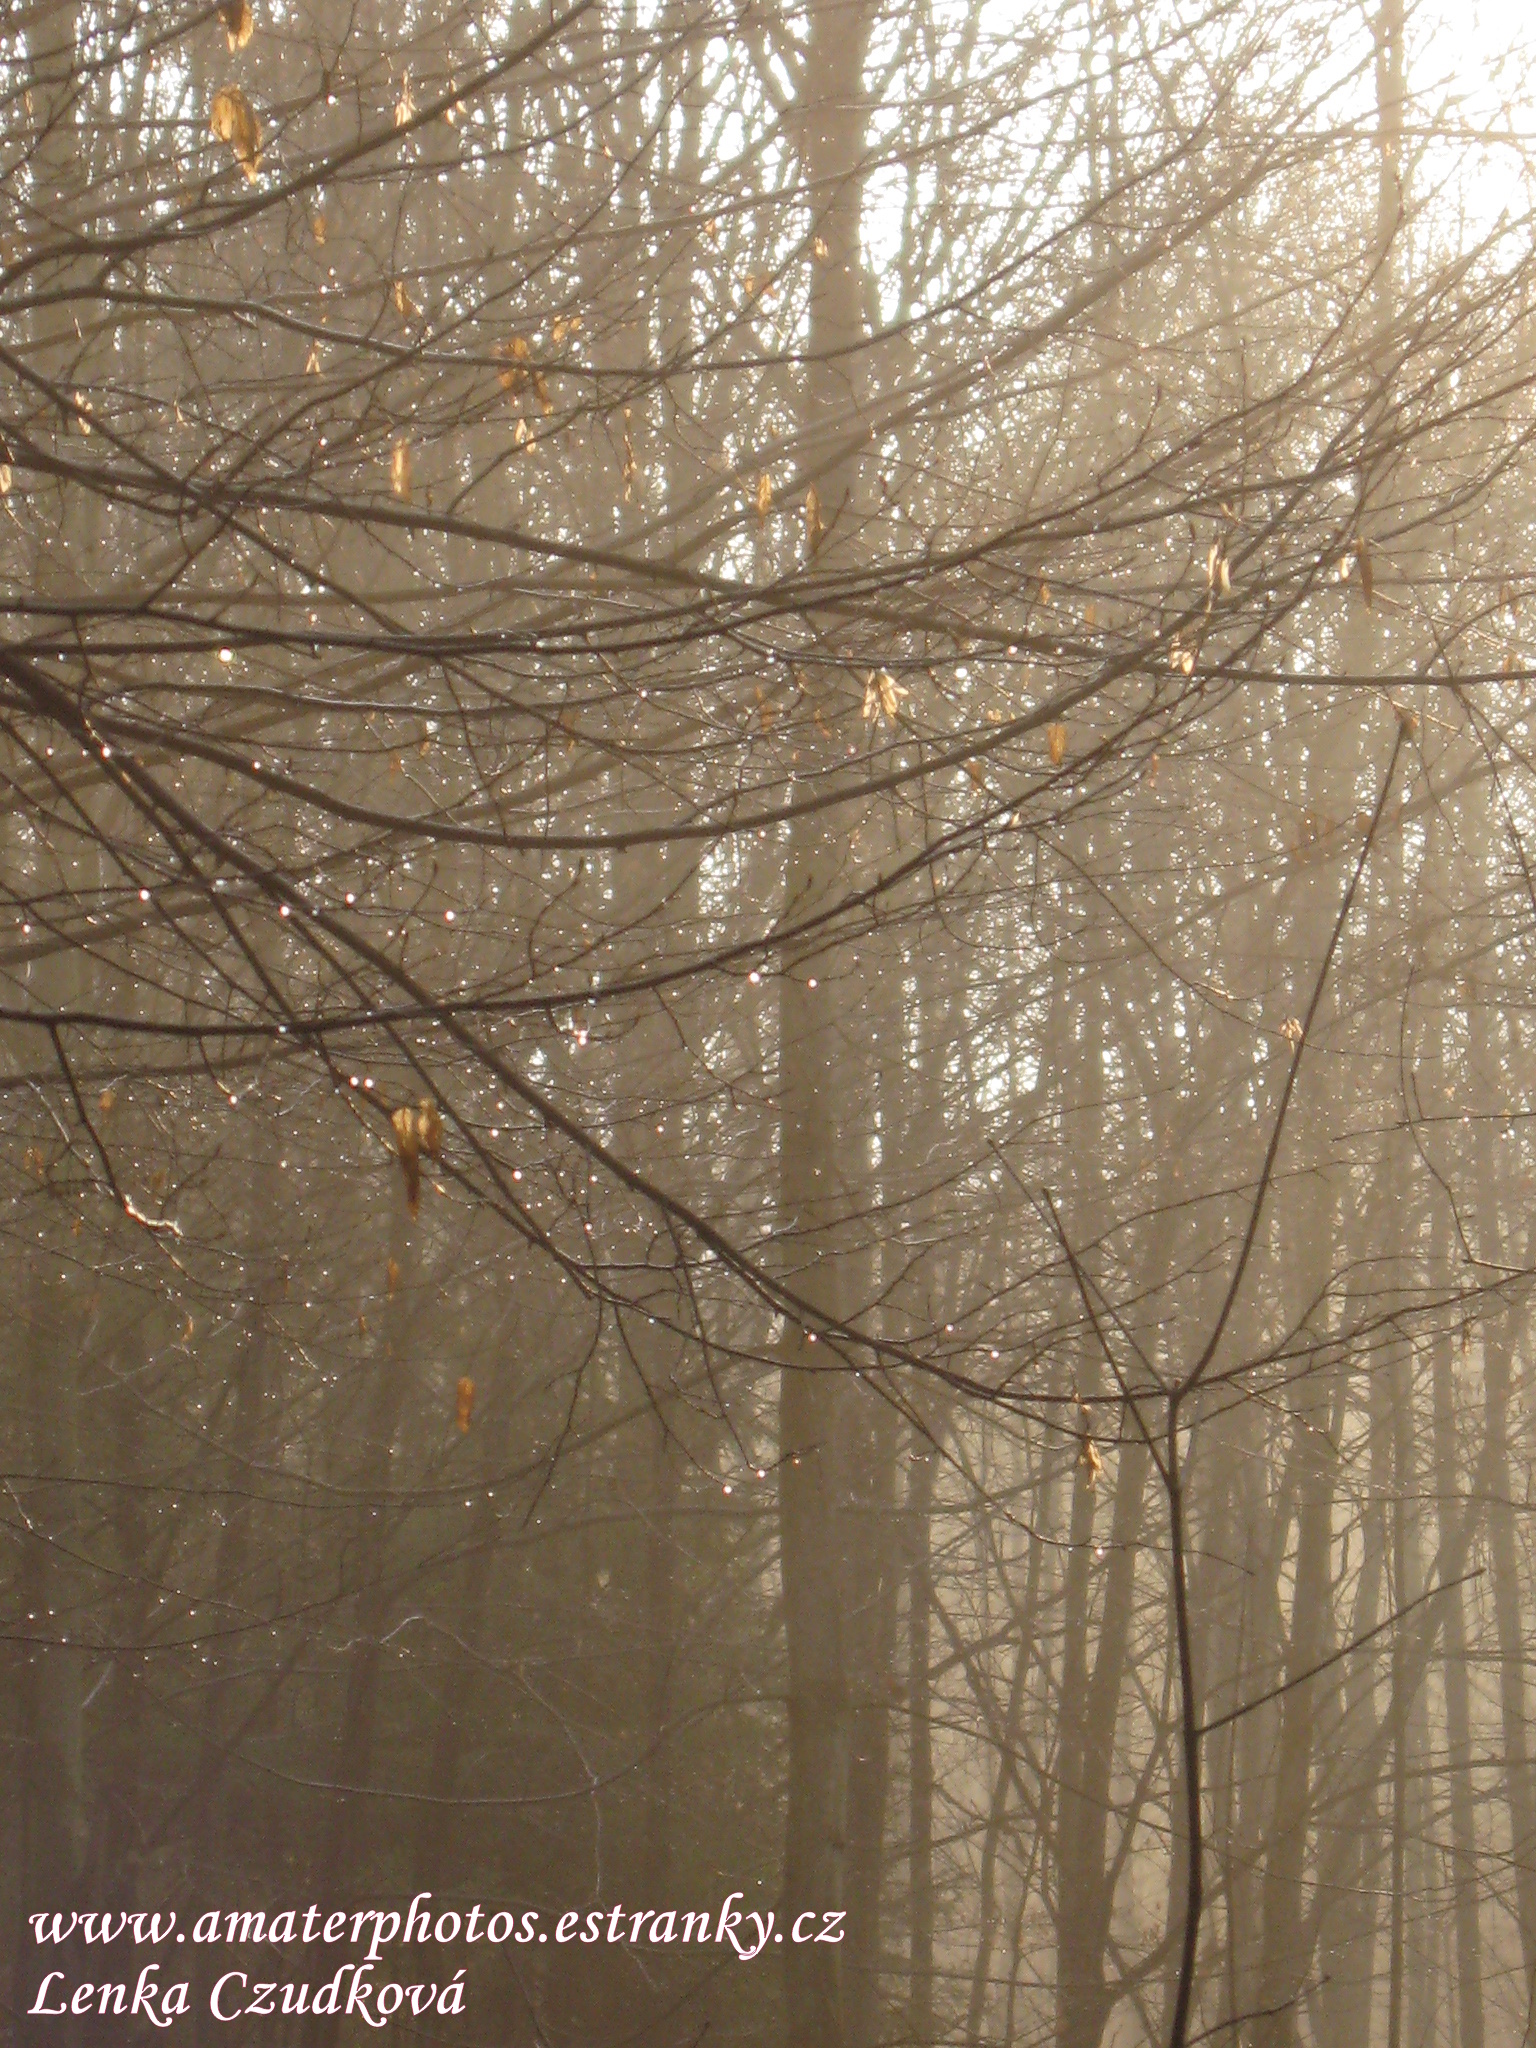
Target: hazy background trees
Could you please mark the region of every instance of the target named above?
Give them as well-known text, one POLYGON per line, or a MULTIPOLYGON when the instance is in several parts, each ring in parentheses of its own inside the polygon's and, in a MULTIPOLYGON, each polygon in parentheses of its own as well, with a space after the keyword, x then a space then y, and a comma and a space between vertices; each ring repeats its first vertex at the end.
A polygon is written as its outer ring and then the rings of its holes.
POLYGON ((1519 24, 1340 4, 754 5, 34 4, 0 22, 0 832, 4 1538, 6 2016, 20 2039, 38 1974, 28 1910, 443 1901, 842 1910, 846 1941, 741 1964, 717 1949, 481 1950, 459 2036, 473 2042, 1027 2043, 1523 2041, 1536 1977, 1536 1760, 1530 1716, 1530 689, 1531 237, 1519 24))

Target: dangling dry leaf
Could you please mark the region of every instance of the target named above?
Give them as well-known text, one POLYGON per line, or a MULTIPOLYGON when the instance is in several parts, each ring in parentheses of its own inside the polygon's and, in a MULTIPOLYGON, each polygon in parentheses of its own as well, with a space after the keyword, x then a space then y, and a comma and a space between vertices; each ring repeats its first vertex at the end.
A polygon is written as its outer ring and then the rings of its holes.
POLYGON ((182 1342, 190 1342, 195 1333, 195 1321, 188 1311, 185 1315, 182 1331, 182 1342))
POLYGON ((1038 600, 1043 605, 1050 601, 1050 586, 1043 576, 1039 581, 1038 592, 1038 600))
MULTIPOLYGON (((423 1154, 437 1159, 441 1154, 442 1126, 440 1115, 431 1100, 424 1097, 415 1108, 403 1106, 392 1113, 391 1121, 406 1187, 408 1206, 413 1217, 418 1212, 420 1192, 420 1160, 423 1154)), ((398 1268, 394 1268, 394 1277, 398 1280, 398 1268)))
POLYGON ((365 1312, 360 1311, 357 1318, 357 1326, 360 1335, 366 1336, 369 1328, 365 1312))
POLYGON ((235 52, 245 47, 252 39, 254 23, 250 0, 220 0, 218 12, 226 33, 229 50, 235 52))
POLYGON ((470 1427, 475 1393, 475 1383, 471 1377, 465 1376, 458 1379, 456 1393, 457 1399, 456 1412, 457 1426, 460 1433, 467 1433, 470 1427))
POLYGON ((863 717, 871 722, 882 716, 888 723, 894 723, 899 711, 901 702, 910 695, 910 691, 896 682, 887 671, 882 670, 877 673, 872 671, 867 678, 863 706, 863 717))
POLYGON ((765 521, 771 508, 773 500, 773 490, 769 474, 765 471, 759 474, 756 484, 754 501, 757 518, 760 524, 765 521))
POLYGON ((804 513, 809 552, 813 555, 817 552, 825 533, 825 528, 822 520, 819 496, 816 487, 812 484, 806 495, 804 513))
POLYGON ((440 1158, 442 1145, 443 1129, 441 1118, 436 1106, 428 1099, 423 1098, 419 1104, 417 1112, 417 1129, 423 1151, 434 1159, 440 1158))
POLYGON ((1097 611, 1095 602, 1091 597, 1084 606, 1083 622, 1086 629, 1093 630, 1097 624, 1097 611))
POLYGON ((528 372, 522 365, 526 364, 530 353, 528 341, 520 336, 514 336, 494 346, 493 354, 507 363, 508 367, 498 371, 498 383, 503 390, 515 394, 527 381, 528 372))
POLYGON ((520 414, 515 423, 513 438, 516 446, 526 448, 531 445, 532 437, 527 422, 520 414))
POLYGON ((260 129, 256 116, 238 87, 228 85, 215 95, 211 107, 210 130, 215 138, 231 145, 248 181, 257 180, 261 160, 260 129))
POLYGON ((392 294, 395 307, 403 320, 419 316, 419 308, 412 298, 405 280, 397 278, 392 282, 392 294))
POLYGON ((1103 1468, 1102 1459, 1091 1437, 1085 1434, 1082 1439, 1078 1462, 1080 1469, 1086 1474, 1085 1483, 1092 1488, 1103 1468))
POLYGON ((9 462, 0 461, 0 496, 5 496, 9 494, 12 487, 12 471, 9 462))
POLYGON ((1361 590, 1366 607, 1370 609, 1373 603, 1374 577, 1372 557, 1369 543, 1362 538, 1356 545, 1355 551, 1359 562, 1361 590))
POLYGON ((91 402, 83 392, 77 390, 73 394, 73 423, 78 431, 84 436, 89 436, 92 430, 90 416, 93 410, 91 402))
POLYGON ((980 763, 974 760, 967 760, 964 764, 965 772, 977 787, 985 791, 987 787, 985 773, 980 763))
POLYGON ((830 254, 828 245, 822 236, 817 235, 813 238, 812 252, 816 261, 825 263, 828 259, 830 254))
POLYGON ((1304 1037, 1304 1028, 1300 1021, 1294 1017, 1287 1017, 1280 1027, 1280 1034, 1293 1045, 1299 1045, 1304 1037))
POLYGON ((1067 739, 1066 727, 1060 723, 1053 723, 1047 727, 1047 741, 1051 766, 1059 768, 1063 763, 1066 755, 1067 739))
POLYGON ((391 1120, 396 1136, 397 1150, 405 1180, 408 1206, 413 1217, 419 1209, 420 1187, 419 1143, 415 1131, 414 1112, 406 1107, 393 1112, 391 1120))
POLYGON ((324 211, 318 211, 311 218, 311 230, 314 241, 319 245, 325 245, 327 234, 327 218, 324 211))
POLYGON ((626 428, 623 437, 624 456, 622 470, 623 499, 626 504, 632 502, 633 490, 639 474, 634 450, 630 434, 626 428))
POLYGON ((394 442, 391 459, 391 490, 393 495, 404 501, 410 501, 412 486, 412 457, 409 443, 403 436, 394 442))
POLYGON ((305 374, 317 375, 321 374, 321 366, 318 343, 311 343, 305 366, 305 374))
POLYGON ((411 87, 409 71, 402 78, 400 94, 394 110, 394 123, 397 128, 406 125, 414 116, 416 110, 411 87))
POLYGON ((98 1110, 101 1115, 105 1116, 110 1114, 115 1104, 115 1093, 110 1087, 102 1090, 98 1098, 98 1110))

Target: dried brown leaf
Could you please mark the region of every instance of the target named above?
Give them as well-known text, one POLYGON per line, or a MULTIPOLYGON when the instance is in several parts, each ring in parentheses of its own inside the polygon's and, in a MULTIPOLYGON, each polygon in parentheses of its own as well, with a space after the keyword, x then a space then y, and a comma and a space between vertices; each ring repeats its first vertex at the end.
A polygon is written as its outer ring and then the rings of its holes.
POLYGON ((250 0, 221 0, 217 11, 226 33, 229 50, 235 52, 243 48, 251 41, 254 30, 254 21, 250 0))
POLYGON ((216 93, 211 106, 209 129, 215 138, 231 146, 247 179, 253 182, 257 179, 261 160, 260 129, 256 116, 239 87, 227 86, 216 93))

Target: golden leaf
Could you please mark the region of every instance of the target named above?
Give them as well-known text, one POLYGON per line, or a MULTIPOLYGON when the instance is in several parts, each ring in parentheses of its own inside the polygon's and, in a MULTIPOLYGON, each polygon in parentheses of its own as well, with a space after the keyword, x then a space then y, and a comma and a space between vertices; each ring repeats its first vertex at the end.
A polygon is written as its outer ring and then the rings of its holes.
POLYGON ((1050 601, 1050 586, 1043 576, 1039 581, 1038 596, 1039 602, 1043 605, 1050 601))
POLYGON ((73 422, 78 431, 84 436, 89 436, 92 430, 90 418, 93 408, 90 401, 84 393, 77 390, 72 394, 74 407, 73 422))
POLYGON ((1067 739, 1066 727, 1060 723, 1052 723, 1047 729, 1047 741, 1051 766, 1059 768, 1063 763, 1066 755, 1067 739))
POLYGON ((327 234, 327 217, 323 210, 315 213, 311 219, 311 230, 314 241, 320 245, 325 245, 327 234))
POLYGON ((974 760, 968 760, 964 763, 965 771, 968 776, 979 789, 986 790, 987 786, 985 774, 981 764, 974 760))
POLYGON ((305 363, 305 374, 319 375, 321 371, 318 342, 313 342, 311 346, 305 363))
POLYGON ((887 670, 870 673, 866 683, 863 714, 866 720, 872 720, 879 714, 888 722, 894 723, 902 701, 910 695, 910 690, 896 683, 887 670))
POLYGON ((814 258, 819 262, 827 262, 830 253, 828 245, 821 235, 817 234, 813 239, 812 250, 814 258))
POLYGON ((403 320, 419 316, 419 308, 412 298, 405 280, 397 278, 392 283, 392 294, 395 307, 403 320))
POLYGON ((826 532, 822 521, 819 494, 813 484, 806 494, 804 513, 809 551, 813 556, 817 551, 826 532))
POLYGON ((1294 1017, 1287 1017, 1280 1027, 1280 1034, 1293 1045, 1299 1045, 1304 1037, 1304 1028, 1300 1021, 1294 1017))
POLYGON ((420 1194, 420 1142, 417 1132, 415 1111, 408 1107, 402 1107, 392 1112, 391 1123, 396 1137, 397 1151, 405 1181, 408 1207, 413 1216, 418 1213, 420 1194))
POLYGON ((1102 1459, 1091 1437, 1085 1434, 1082 1439, 1078 1463, 1086 1476, 1085 1483, 1092 1488, 1103 1468, 1102 1459))
POLYGON ((522 336, 514 336, 495 345, 493 354, 506 362, 508 366, 498 372, 498 382, 502 389, 514 393, 520 389, 527 380, 527 371, 519 366, 526 363, 529 356, 529 344, 522 336))
POLYGON ((412 93, 409 72, 403 73, 400 94, 394 110, 394 123, 397 128, 406 125, 415 115, 415 105, 412 93))
POLYGON ((248 180, 253 182, 257 179, 261 160, 260 129, 256 116, 238 87, 226 86, 215 95, 211 108, 210 133, 231 146, 248 180))
POLYGON ((357 1318, 357 1323, 359 1334, 366 1336, 368 1332, 368 1325, 365 1312, 360 1311, 357 1318))
POLYGON ((526 448, 532 444, 532 436, 526 421, 520 413, 516 420, 513 437, 515 446, 526 448))
POLYGON ((190 1342, 195 1333, 195 1322, 189 1311, 185 1315, 182 1333, 182 1342, 190 1342))
POLYGON ((1374 575, 1371 551, 1368 541, 1361 539, 1356 545, 1356 553, 1359 564, 1362 595, 1367 608, 1373 608, 1374 575))
POLYGON ((412 484, 412 456, 408 441, 403 436, 396 439, 391 455, 391 490, 393 495, 404 501, 410 501, 412 484))
POLYGON ((463 1376, 457 1381, 456 1396, 456 1412, 457 1426, 460 1433, 467 1433, 470 1427, 475 1393, 475 1382, 470 1376, 463 1376))
POLYGON ((759 523, 765 522, 773 501, 773 492, 771 480, 767 471, 759 473, 756 484, 754 501, 756 513, 759 523))
POLYGON ((1097 626, 1097 614, 1095 601, 1090 597, 1085 606, 1083 616, 1084 627, 1091 630, 1097 626))
POLYGON ((243 48, 251 41, 254 30, 254 22, 250 0, 221 0, 218 9, 219 17, 225 29, 229 50, 235 52, 243 48))
POLYGON ((391 1255, 387 1260, 386 1271, 386 1282, 388 1295, 393 1296, 398 1286, 401 1275, 401 1271, 398 1261, 391 1255))
POLYGON ((115 1093, 110 1087, 102 1090, 98 1098, 97 1106, 101 1115, 105 1116, 110 1114, 115 1104, 115 1093))
POLYGON ((12 486, 12 471, 9 463, 0 461, 0 496, 8 495, 12 486))

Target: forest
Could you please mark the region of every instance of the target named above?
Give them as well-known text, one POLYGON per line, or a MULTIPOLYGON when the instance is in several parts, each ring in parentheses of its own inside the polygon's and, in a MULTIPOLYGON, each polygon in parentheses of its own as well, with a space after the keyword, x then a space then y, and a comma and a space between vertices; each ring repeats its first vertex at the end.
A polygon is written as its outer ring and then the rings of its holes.
POLYGON ((1536 1993, 1536 642, 1536 22, 1485 0, 57 0, 2 0, 0 39, 0 2004, 8 2040, 348 2048, 375 2035, 474 2048, 1523 2048, 1536 1993))

